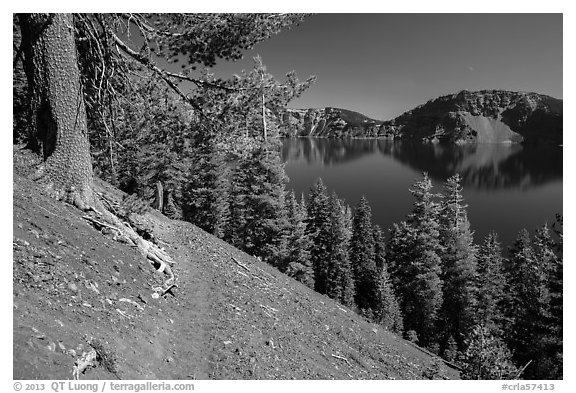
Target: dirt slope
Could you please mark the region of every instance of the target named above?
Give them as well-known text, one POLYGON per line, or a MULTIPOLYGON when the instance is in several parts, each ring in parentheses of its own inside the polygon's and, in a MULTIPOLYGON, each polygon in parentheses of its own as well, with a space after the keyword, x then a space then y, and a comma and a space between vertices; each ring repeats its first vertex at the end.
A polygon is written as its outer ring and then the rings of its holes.
MULTIPOLYGON (((71 379, 75 360, 94 346, 104 359, 99 366, 87 370, 82 379, 397 379, 456 378, 457 373, 414 346, 366 321, 328 298, 317 294, 265 264, 185 222, 172 221, 157 213, 147 213, 146 218, 154 228, 154 233, 177 263, 174 268, 179 284, 174 296, 152 299, 153 288, 164 280, 135 249, 112 239, 113 235, 97 231, 82 218, 83 213, 70 206, 51 199, 30 179, 30 158, 15 149, 13 195, 13 379, 71 379)), ((111 193, 120 193, 106 185, 101 185, 111 193)))

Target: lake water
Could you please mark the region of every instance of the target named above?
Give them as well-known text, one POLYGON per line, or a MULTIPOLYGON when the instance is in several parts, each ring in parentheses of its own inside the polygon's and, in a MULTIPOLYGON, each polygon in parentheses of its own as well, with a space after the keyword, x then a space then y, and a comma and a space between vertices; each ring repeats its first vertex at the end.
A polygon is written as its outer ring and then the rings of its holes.
POLYGON ((486 144, 459 146, 445 146, 385 140, 341 140, 300 138, 283 140, 282 156, 290 181, 288 187, 294 189, 298 196, 302 193, 308 194, 310 188, 320 176, 331 193, 332 189, 351 206, 355 206, 362 195, 366 195, 372 208, 373 220, 387 230, 393 223, 402 221, 412 209, 413 199, 409 191, 412 184, 421 177, 422 171, 426 171, 432 179, 436 192, 442 191, 443 182, 457 172, 463 177, 464 195, 468 208, 468 216, 475 234, 475 242, 481 243, 485 235, 494 228, 504 246, 512 244, 519 230, 526 227, 532 234, 535 228, 547 222, 552 225, 556 213, 562 213, 562 147, 545 148, 516 145, 486 144))

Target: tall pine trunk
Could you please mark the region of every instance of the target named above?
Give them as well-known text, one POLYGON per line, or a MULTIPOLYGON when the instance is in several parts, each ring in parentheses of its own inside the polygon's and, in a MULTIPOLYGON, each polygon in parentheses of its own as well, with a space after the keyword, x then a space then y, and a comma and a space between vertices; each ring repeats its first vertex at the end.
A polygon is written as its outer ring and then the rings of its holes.
POLYGON ((24 64, 29 87, 30 101, 30 117, 32 133, 29 146, 38 153, 43 154, 45 174, 50 187, 58 199, 65 199, 82 209, 93 205, 92 178, 92 168, 87 131, 87 121, 81 86, 74 35, 74 23, 72 14, 20 14, 19 19, 21 28, 25 58, 24 64))

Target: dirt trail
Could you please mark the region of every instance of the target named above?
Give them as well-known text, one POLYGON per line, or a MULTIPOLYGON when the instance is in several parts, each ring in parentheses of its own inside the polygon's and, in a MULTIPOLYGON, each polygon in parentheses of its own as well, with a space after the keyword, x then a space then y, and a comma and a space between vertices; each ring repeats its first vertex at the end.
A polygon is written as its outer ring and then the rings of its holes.
MULTIPOLYGON (((178 279, 175 295, 153 299, 153 287, 163 284, 164 279, 136 249, 113 239, 114 233, 100 232, 82 218, 84 213, 73 207, 52 199, 27 177, 30 173, 20 152, 15 152, 13 196, 13 379, 71 379, 74 363, 84 353, 96 346, 103 359, 98 367, 86 370, 81 379, 400 379, 457 378, 458 374, 435 358, 378 326, 367 322, 351 310, 289 278, 270 266, 220 240, 189 223, 171 220, 153 211, 144 216, 156 237, 175 261, 173 269, 178 279)), ((120 192, 103 183, 107 193, 120 192)))
POLYGON ((13 232, 13 333, 14 353, 13 362, 15 379, 70 379, 75 360, 90 349, 89 340, 96 339, 114 361, 110 370, 100 367, 88 370, 81 378, 130 379, 207 379, 209 374, 207 329, 213 324, 210 313, 209 271, 198 269, 197 259, 184 244, 182 223, 175 224, 160 214, 151 214, 157 237, 167 243, 166 248, 176 262, 174 269, 179 279, 179 288, 175 289, 176 297, 152 298, 152 287, 161 284, 164 278, 134 249, 111 239, 111 235, 98 232, 82 218, 83 213, 44 194, 35 183, 20 174, 15 156, 13 232))

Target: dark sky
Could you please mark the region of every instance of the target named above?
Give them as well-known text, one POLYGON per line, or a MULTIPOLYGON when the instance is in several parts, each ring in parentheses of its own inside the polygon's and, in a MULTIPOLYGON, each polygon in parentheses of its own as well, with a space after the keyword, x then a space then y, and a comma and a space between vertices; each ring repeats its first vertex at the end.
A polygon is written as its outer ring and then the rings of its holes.
POLYGON ((222 62, 212 70, 219 76, 227 76, 251 67, 251 58, 259 53, 271 73, 280 79, 287 71, 296 70, 301 80, 312 74, 318 76, 315 85, 290 106, 296 108, 332 106, 355 110, 377 119, 390 119, 430 99, 462 90, 499 89, 536 92, 562 99, 562 14, 317 14, 307 18, 301 25, 285 31, 260 44, 246 54, 244 60, 233 63, 222 62))

